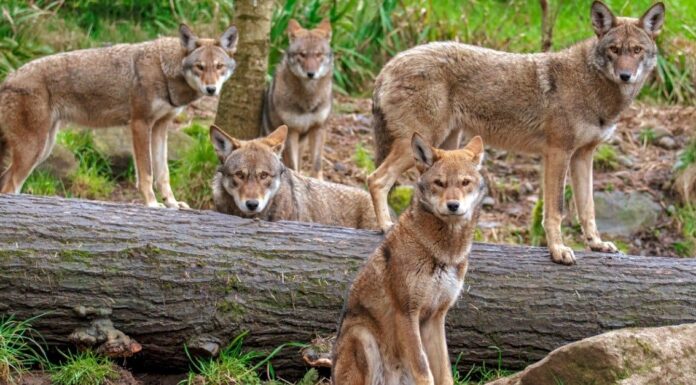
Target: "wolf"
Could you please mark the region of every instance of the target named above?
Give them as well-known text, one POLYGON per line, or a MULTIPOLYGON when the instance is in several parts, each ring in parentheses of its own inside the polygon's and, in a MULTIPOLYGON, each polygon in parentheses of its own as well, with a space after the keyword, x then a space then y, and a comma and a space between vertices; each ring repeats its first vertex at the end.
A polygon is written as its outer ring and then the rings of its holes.
POLYGON ((594 251, 618 253, 615 244, 602 240, 595 224, 592 184, 592 159, 595 148, 613 134, 619 114, 630 105, 655 65, 658 52, 655 41, 664 22, 665 8, 663 2, 652 5, 640 19, 615 16, 603 2, 595 1, 591 7, 591 21, 596 36, 557 53, 513 54, 452 42, 437 42, 416 47, 398 54, 381 71, 377 78, 373 98, 373 124, 378 167, 367 179, 380 227, 386 232, 392 225, 388 217, 387 194, 399 175, 415 164, 409 153, 409 139, 417 131, 429 142, 444 149, 458 148, 462 136, 481 135, 489 145, 503 149, 541 155, 543 160, 544 228, 552 261, 564 264, 575 264, 574 252, 562 242, 561 227, 566 171, 570 168, 574 197, 586 245, 594 251))
POLYGON ((289 46, 281 62, 276 69, 272 82, 265 94, 262 117, 264 131, 267 135, 270 130, 283 124, 290 127, 283 157, 284 163, 293 170, 300 171, 304 140, 309 140, 309 147, 311 162, 311 176, 322 180, 322 156, 325 137, 325 125, 332 108, 332 82, 333 54, 330 47, 331 25, 328 20, 322 21, 315 29, 309 30, 302 28, 296 20, 291 19, 288 26, 289 46))
POLYGON ((167 158, 167 129, 176 114, 188 104, 204 95, 218 95, 223 84, 234 72, 236 64, 232 56, 235 52, 238 38, 237 27, 231 26, 217 39, 197 37, 189 27, 183 24, 179 27, 179 38, 164 38, 137 44, 120 44, 109 47, 81 50, 53 55, 32 61, 8 76, 0 88, 0 165, 9 157, 9 165, 0 171, 0 193, 18 193, 32 170, 50 154, 60 127, 68 122, 95 128, 129 124, 132 134, 138 187, 148 207, 188 208, 187 203, 177 201, 170 186, 167 158), (158 203, 153 190, 153 176, 165 204, 158 203))
POLYGON ((219 160, 220 164, 212 183, 215 211, 250 218, 256 218, 269 221, 290 220, 364 229, 378 229, 371 198, 367 192, 357 188, 323 181, 303 176, 283 164, 280 159, 289 129, 284 124, 265 137, 249 141, 241 141, 230 136, 214 125, 210 129, 210 137, 219 160))
POLYGON ((351 287, 339 326, 333 354, 332 378, 334 385, 398 385, 407 384, 452 385, 453 381, 445 334, 445 316, 460 294, 468 264, 468 258, 486 187, 480 171, 484 152, 482 139, 477 135, 462 149, 449 151, 431 147, 426 139, 415 133, 411 142, 413 160, 421 174, 417 183, 412 203, 357 275, 351 287))

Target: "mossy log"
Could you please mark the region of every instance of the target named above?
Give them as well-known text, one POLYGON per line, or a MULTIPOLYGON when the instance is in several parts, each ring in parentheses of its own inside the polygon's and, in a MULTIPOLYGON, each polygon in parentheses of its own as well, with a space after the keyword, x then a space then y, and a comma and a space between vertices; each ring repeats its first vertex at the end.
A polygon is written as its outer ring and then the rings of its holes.
MULTIPOLYGON (((316 337, 334 333, 345 295, 355 273, 383 238, 379 233, 290 222, 272 223, 248 220, 206 211, 175 211, 131 205, 19 195, 0 197, 0 315, 12 314, 21 319, 43 315, 32 323, 50 345, 66 345, 70 335, 77 330, 90 330, 91 317, 109 318, 115 327, 143 347, 128 363, 151 370, 180 370, 189 367, 183 344, 204 341, 207 346, 223 345, 242 331, 248 331, 247 348, 269 350, 289 341, 307 342, 316 337)), ((448 316, 448 344, 453 358, 462 353, 460 364, 497 361, 499 348, 505 367, 520 368, 567 343, 617 328, 670 325, 696 321, 696 259, 675 259, 579 253, 577 266, 553 265, 545 248, 475 244, 463 294, 448 316)), ((286 349, 273 362, 277 372, 292 377, 304 368, 297 349, 286 349)))

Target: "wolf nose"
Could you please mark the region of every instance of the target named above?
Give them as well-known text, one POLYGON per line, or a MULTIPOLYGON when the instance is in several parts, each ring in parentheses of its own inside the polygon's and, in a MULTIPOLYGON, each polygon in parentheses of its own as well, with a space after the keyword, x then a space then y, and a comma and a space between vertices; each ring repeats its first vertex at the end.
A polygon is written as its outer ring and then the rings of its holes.
POLYGON ((246 204, 246 206, 250 211, 254 211, 258 208, 259 204, 258 200, 247 200, 245 204, 246 204))
POLYGON ((460 206, 459 202, 455 201, 450 201, 452 202, 447 202, 447 208, 452 212, 457 212, 460 206))
POLYGON ((315 76, 315 72, 307 72, 307 74, 308 78, 313 79, 315 76))
POLYGON ((214 86, 208 86, 207 85, 206 90, 209 95, 214 95, 216 91, 216 87, 214 86))
POLYGON ((630 74, 625 73, 621 73, 620 75, 620 79, 625 82, 628 82, 630 80, 631 76, 630 74))

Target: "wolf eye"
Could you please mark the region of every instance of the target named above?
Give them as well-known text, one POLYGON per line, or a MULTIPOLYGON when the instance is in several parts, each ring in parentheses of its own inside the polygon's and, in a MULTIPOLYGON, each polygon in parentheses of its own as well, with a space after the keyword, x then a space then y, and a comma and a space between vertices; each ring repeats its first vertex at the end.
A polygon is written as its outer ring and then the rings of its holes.
POLYGON ((269 176, 269 174, 265 172, 261 172, 258 177, 259 177, 260 180, 264 180, 268 178, 269 176))
POLYGON ((611 48, 610 46, 610 51, 614 54, 618 54, 619 52, 619 48, 614 46, 612 46, 611 48))
POLYGON ((233 175, 236 177, 240 179, 244 179, 244 173, 242 171, 238 171, 233 175))
POLYGON ((470 185, 471 181, 467 179, 466 179, 462 181, 462 186, 465 187, 469 185, 470 185))
POLYGON ((220 70, 224 68, 224 65, 222 63, 218 63, 216 66, 217 70, 220 70))
POLYGON ((304 52, 300 52, 299 55, 301 58, 304 58, 308 55, 304 52))
POLYGON ((638 54, 642 51, 642 47, 637 46, 633 48, 633 52, 634 54, 638 54))
POLYGON ((204 71, 205 70, 205 66, 201 63, 197 63, 199 64, 196 64, 196 68, 201 71, 204 71))
POLYGON ((434 183, 437 186, 443 188, 441 187, 445 187, 445 186, 444 182, 438 179, 439 180, 435 180, 434 183))

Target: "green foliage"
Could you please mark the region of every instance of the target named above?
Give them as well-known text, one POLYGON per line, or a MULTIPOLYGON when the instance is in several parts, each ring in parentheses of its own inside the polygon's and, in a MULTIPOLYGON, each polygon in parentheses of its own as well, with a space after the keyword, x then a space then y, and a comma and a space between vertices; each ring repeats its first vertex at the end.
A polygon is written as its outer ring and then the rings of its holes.
POLYGON ((688 205, 683 207, 678 208, 674 214, 681 231, 683 239, 673 244, 674 249, 677 254, 684 257, 696 257, 696 209, 692 206, 688 205))
POLYGON ((390 206, 394 211, 398 216, 410 205, 413 195, 413 188, 410 186, 395 186, 390 192, 388 198, 388 202, 390 206))
POLYGON ((674 167, 675 169, 680 171, 686 169, 690 165, 696 163, 696 139, 692 139, 678 154, 678 159, 674 167))
POLYGON ((358 167, 368 174, 373 172, 375 170, 375 166, 373 156, 369 150, 365 146, 361 141, 356 144, 355 152, 353 157, 356 165, 358 167))
POLYGON ((545 240, 545 231, 543 225, 543 199, 539 198, 536 203, 532 211, 531 217, 530 230, 530 241, 533 246, 538 246, 542 245, 545 240))
POLYGON ((79 166, 77 170, 74 174, 69 176, 69 182, 68 195, 80 198, 91 199, 104 199, 109 198, 116 186, 111 170, 109 160, 96 148, 91 131, 83 130, 64 130, 58 134, 57 141, 62 144, 73 153, 79 162, 79 166))
POLYGON ((615 147, 607 143, 603 143, 597 147, 594 157, 594 167, 600 170, 607 171, 612 171, 617 169, 621 166, 618 160, 618 155, 615 147))
POLYGON ((52 7, 48 7, 44 9, 27 6, 27 2, 19 0, 7 0, 0 8, 1 13, 0 18, 0 79, 3 79, 9 72, 18 68, 24 63, 34 58, 48 54, 52 52, 51 48, 44 43, 37 40, 33 35, 33 27, 44 18, 50 16, 52 7))
POLYGON ((194 123, 183 131, 195 140, 193 145, 185 151, 178 161, 170 163, 171 184, 177 199, 187 202, 192 208, 212 208, 212 195, 211 182, 219 162, 209 138, 208 129, 199 123, 194 123))
POLYGON ((0 383, 7 384, 19 384, 21 376, 34 366, 46 364, 47 360, 44 352, 40 345, 33 336, 34 332, 30 324, 33 319, 25 321, 17 321, 12 316, 0 318, 0 383))
POLYGON ((48 196, 57 195, 65 195, 65 188, 62 181, 51 174, 51 173, 44 170, 35 170, 26 180, 22 188, 22 193, 28 194, 48 196))
POLYGON ((113 364, 108 358, 97 355, 91 351, 81 352, 81 353, 65 355, 66 360, 62 365, 52 368, 51 373, 52 383, 56 385, 100 385, 109 379, 113 380, 118 378, 118 374, 113 364))
POLYGON ((644 146, 648 146, 646 145, 655 141, 656 137, 654 130, 652 127, 644 127, 639 133, 639 139, 643 147, 644 146))

